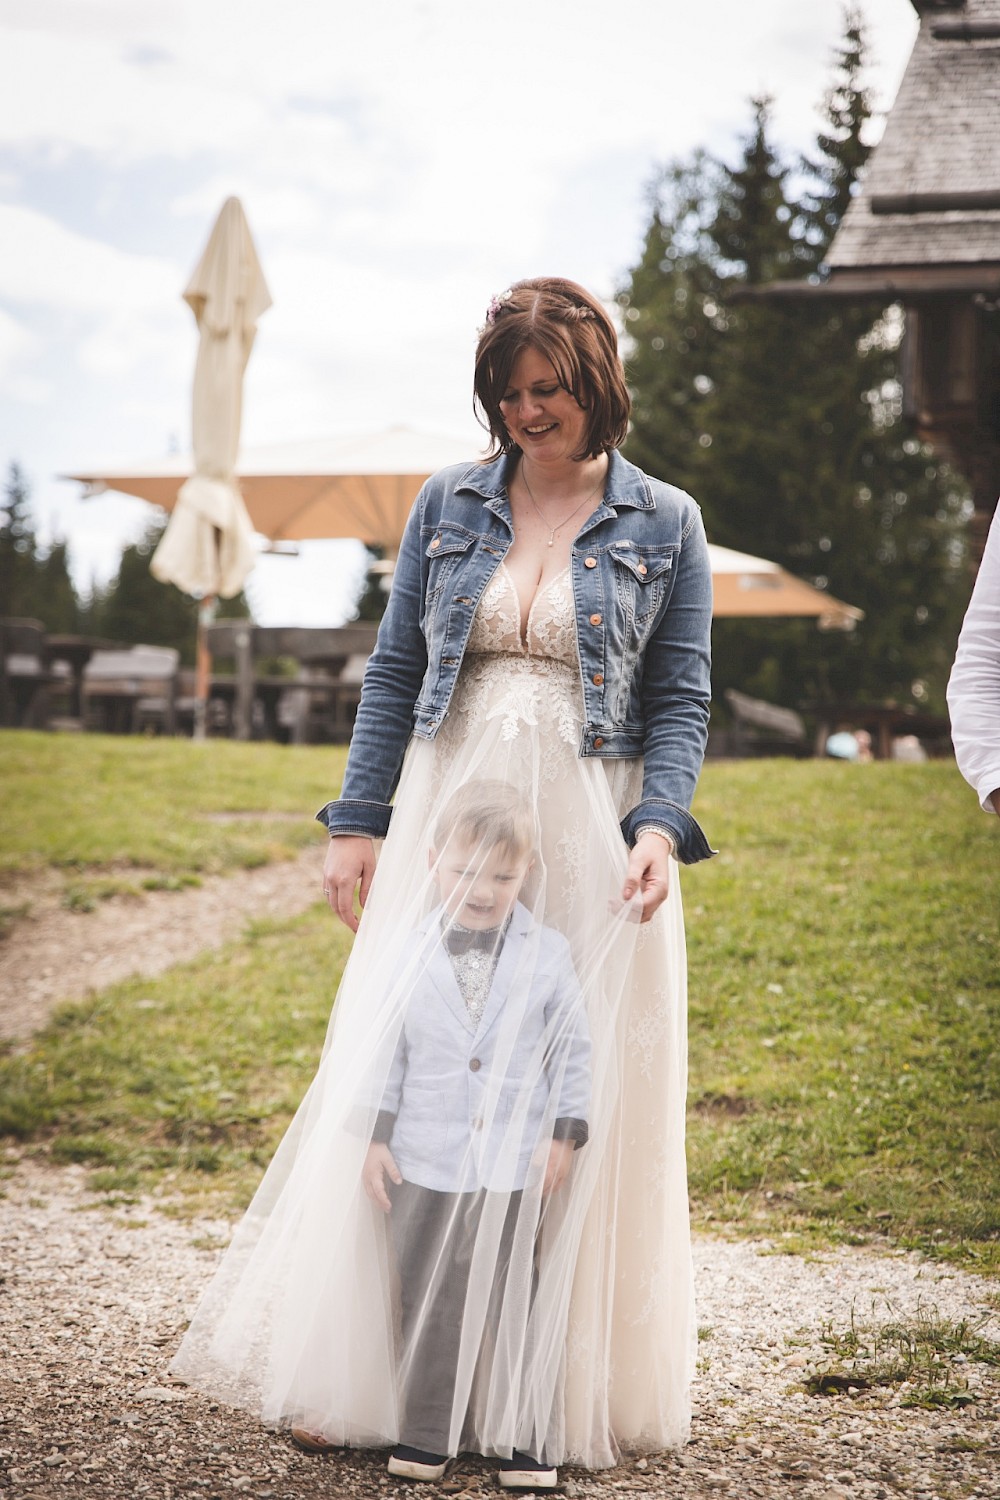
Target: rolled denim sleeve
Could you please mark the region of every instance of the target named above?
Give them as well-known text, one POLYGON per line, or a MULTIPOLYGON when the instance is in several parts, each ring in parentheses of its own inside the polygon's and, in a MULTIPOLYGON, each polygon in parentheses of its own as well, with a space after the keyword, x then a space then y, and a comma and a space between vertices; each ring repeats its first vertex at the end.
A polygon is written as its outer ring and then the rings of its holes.
POLYGON ((683 533, 673 589, 667 606, 646 647, 642 667, 641 697, 645 724, 643 798, 622 821, 622 831, 629 845, 634 844, 636 831, 644 826, 662 827, 674 837, 678 860, 691 865, 715 853, 690 810, 707 743, 710 702, 712 583, 708 549, 700 512, 692 503, 692 516, 683 533))
POLYGON ((424 585, 421 535, 424 489, 413 505, 400 547, 392 587, 373 652, 367 663, 340 796, 323 807, 317 815, 330 834, 357 834, 381 839, 387 833, 392 811, 390 804, 400 775, 403 757, 413 727, 413 712, 427 668, 427 648, 421 624, 424 585))

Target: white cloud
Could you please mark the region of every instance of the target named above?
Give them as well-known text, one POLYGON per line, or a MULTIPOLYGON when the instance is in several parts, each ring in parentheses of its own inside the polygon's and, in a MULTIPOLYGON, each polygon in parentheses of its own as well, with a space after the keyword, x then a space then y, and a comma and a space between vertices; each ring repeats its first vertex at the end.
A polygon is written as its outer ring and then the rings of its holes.
POLYGON ((24 323, 17 320, 0 307, 0 392, 14 402, 21 402, 31 405, 41 405, 51 393, 51 382, 29 368, 41 349, 41 341, 24 323))
MULTIPOLYGON (((249 443, 401 421, 470 433, 469 361, 488 295, 521 275, 550 271, 574 276, 607 297, 637 248, 645 216, 641 190, 654 164, 704 146, 732 154, 735 134, 747 128, 751 93, 773 93, 776 138, 793 152, 807 147, 842 25, 842 0, 716 0, 709 6, 659 0, 508 0, 502 10, 463 0, 61 0, 3 0, 0 30, 0 320, 0 397, 43 508, 57 514, 90 568, 137 521, 134 507, 80 508, 45 476, 97 457, 109 462, 162 448, 171 432, 185 442, 196 331, 180 294, 223 198, 235 192, 244 202, 275 303, 263 320, 247 377, 243 439, 249 443)), ((883 101, 891 98, 917 24, 910 0, 866 0, 883 101)), ((274 560, 259 571, 269 590, 283 590, 296 565, 274 560)))
POLYGON ((14 301, 97 315, 119 306, 132 312, 164 303, 165 298, 177 295, 178 269, 167 260, 130 254, 79 233, 30 208, 0 202, 0 241, 6 248, 0 263, 0 294, 14 301))

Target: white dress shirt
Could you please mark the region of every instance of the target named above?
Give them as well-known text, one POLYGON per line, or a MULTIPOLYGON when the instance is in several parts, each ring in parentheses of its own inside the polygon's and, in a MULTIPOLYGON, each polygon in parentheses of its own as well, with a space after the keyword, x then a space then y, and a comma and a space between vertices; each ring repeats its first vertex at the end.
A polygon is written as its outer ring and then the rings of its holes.
POLYGON ((979 572, 961 631, 947 691, 954 747, 959 770, 977 793, 984 811, 994 812, 989 795, 1000 787, 1000 506, 993 519, 979 572))

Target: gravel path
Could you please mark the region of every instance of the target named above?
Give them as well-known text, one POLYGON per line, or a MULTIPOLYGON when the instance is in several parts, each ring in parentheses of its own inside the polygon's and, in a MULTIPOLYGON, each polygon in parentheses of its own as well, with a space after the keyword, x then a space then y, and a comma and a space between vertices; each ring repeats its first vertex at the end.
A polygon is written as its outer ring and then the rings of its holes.
MULTIPOLYGON (((83 1168, 58 1169, 11 1157, 0 1231, 0 1395, 5 1413, 0 1439, 0 1495, 45 1500, 205 1497, 255 1496, 262 1500, 496 1494, 495 1464, 465 1459, 442 1485, 411 1488, 386 1478, 383 1454, 358 1451, 317 1459, 298 1454, 286 1437, 169 1382, 165 1367, 229 1231, 221 1222, 189 1224, 164 1216, 151 1200, 116 1211, 94 1203, 83 1168)), ((711 1333, 703 1340, 692 1443, 682 1452, 659 1455, 598 1475, 562 1470, 562 1493, 602 1500, 627 1492, 668 1497, 799 1497, 810 1500, 1000 1496, 1000 1373, 983 1366, 967 1366, 977 1403, 962 1413, 905 1410, 899 1393, 813 1398, 796 1386, 808 1360, 821 1354, 817 1337, 828 1318, 840 1329, 887 1299, 898 1316, 933 1310, 954 1319, 992 1314, 991 1336, 998 1337, 997 1299, 989 1284, 903 1254, 849 1251, 808 1259, 768 1254, 764 1245, 703 1239, 695 1242, 700 1324, 711 1333)))
POLYGON ((29 908, 0 944, 0 1039, 20 1038, 43 1025, 53 1007, 61 1001, 80 999, 130 975, 152 976, 202 950, 217 947, 240 936, 249 917, 292 917, 321 897, 321 870, 324 845, 318 841, 295 859, 223 876, 206 877, 199 886, 176 892, 147 892, 131 897, 114 896, 87 913, 67 911, 61 902, 66 881, 55 872, 22 880, 6 899, 29 908))
MULTIPOLYGON (((186 1223, 166 1215, 154 1200, 112 1210, 89 1194, 84 1168, 55 1168, 12 1151, 7 1158, 0 1217, 0 1497, 52 1500, 257 1496, 261 1500, 412 1496, 415 1490, 386 1478, 383 1454, 356 1451, 317 1459, 301 1455, 283 1435, 171 1383, 165 1368, 231 1227, 219 1222, 186 1223)), ((860 1320, 933 1313, 952 1319, 988 1317, 983 1332, 1000 1339, 1000 1299, 992 1285, 904 1254, 851 1251, 806 1259, 768 1253, 768 1245, 703 1239, 696 1242, 701 1354, 692 1441, 684 1451, 626 1463, 601 1475, 562 1470, 562 1493, 602 1500, 628 1492, 653 1496, 823 1500, 1000 1496, 1000 1370, 971 1364, 964 1367, 976 1402, 962 1412, 907 1410, 900 1391, 810 1398, 799 1383, 812 1361, 823 1359, 819 1337, 826 1322, 846 1330, 853 1310, 860 1320)), ((44 1022, 54 1002, 82 996, 130 974, 155 974, 198 951, 238 937, 249 917, 291 915, 318 896, 320 851, 317 847, 292 862, 206 882, 198 889, 110 901, 86 916, 65 912, 56 879, 18 894, 31 908, 0 948, 0 1036, 23 1036, 44 1022)), ((419 1495, 496 1495, 495 1464, 464 1459, 441 1485, 418 1487, 419 1495)))

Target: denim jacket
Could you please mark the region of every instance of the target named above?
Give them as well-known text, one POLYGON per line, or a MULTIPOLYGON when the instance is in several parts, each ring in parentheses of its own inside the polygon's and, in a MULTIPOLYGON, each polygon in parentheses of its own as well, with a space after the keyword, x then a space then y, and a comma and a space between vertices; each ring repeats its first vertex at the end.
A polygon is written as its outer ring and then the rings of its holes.
MULTIPOLYGON (((639 829, 656 825, 673 835, 679 860, 693 864, 714 852, 689 810, 705 750, 710 697, 711 574, 700 510, 687 493, 649 477, 612 450, 603 501, 581 527, 572 547, 571 565, 584 710, 579 755, 615 758, 645 757, 642 799, 622 820, 622 834, 631 846, 639 829)), ((514 540, 505 478, 511 459, 505 456, 493 462, 451 466, 430 477, 418 495, 404 532, 389 600, 365 674, 341 795, 317 814, 330 833, 384 837, 391 817, 391 802, 410 735, 433 740, 449 708, 479 600, 514 540)))

